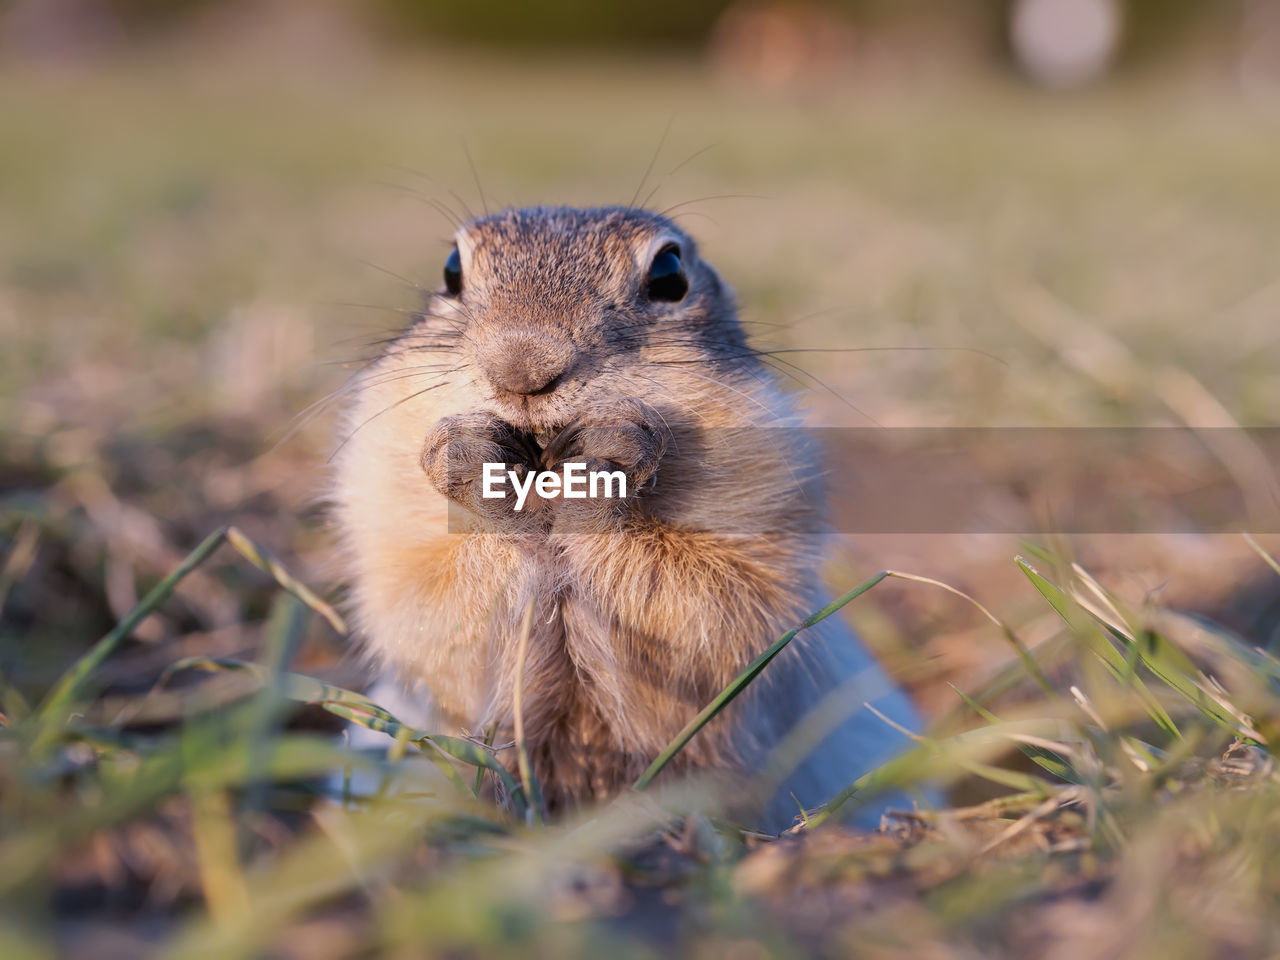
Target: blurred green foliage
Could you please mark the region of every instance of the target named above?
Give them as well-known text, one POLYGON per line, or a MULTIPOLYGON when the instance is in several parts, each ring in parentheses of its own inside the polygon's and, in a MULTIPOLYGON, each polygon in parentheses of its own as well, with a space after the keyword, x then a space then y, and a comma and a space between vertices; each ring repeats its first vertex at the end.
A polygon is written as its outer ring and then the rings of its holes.
POLYGON ((102 7, 120 24, 132 32, 142 32, 162 28, 181 23, 185 19, 214 6, 219 0, 103 0, 102 7))
MULTIPOLYGON (((403 37, 454 38, 477 44, 532 47, 583 46, 696 46, 705 41, 717 19, 735 3, 730 0, 656 0, 642 5, 593 3, 588 0, 547 0, 536 5, 515 0, 491 0, 482 4, 467 4, 444 0, 377 0, 382 22, 403 37)), ((1013 0, 820 0, 792 5, 826 7, 856 23, 879 26, 914 21, 978 23, 984 36, 1000 36, 1013 0)), ((1184 40, 1207 23, 1228 21, 1240 15, 1240 0, 1207 3, 1202 0, 1123 0, 1130 51, 1145 57, 1184 40)), ((786 1, 759 6, 788 7, 786 1)))
POLYGON ((1126 35, 1125 52, 1132 59, 1144 59, 1157 56, 1185 43, 1192 42, 1199 33, 1241 19, 1244 4, 1237 0, 1125 0, 1126 35))
POLYGON ((440 0, 379 0, 385 23, 405 35, 429 38, 445 36, 482 44, 535 47, 608 45, 671 46, 689 47, 704 41, 719 15, 731 4, 726 0, 652 0, 644 4, 612 4, 585 2, 581 0, 545 0, 536 4, 514 0, 492 0, 478 5, 440 0))
MULTIPOLYGON (((499 0, 474 5, 447 0, 179 0, 62 0, 41 18, 70 30, 92 24, 116 28, 120 36, 136 41, 223 13, 252 24, 259 17, 268 20, 283 8, 327 7, 355 26, 371 26, 386 39, 402 43, 461 42, 470 46, 541 50, 630 48, 692 50, 706 43, 719 19, 732 7, 757 7, 800 11, 824 10, 874 32, 902 27, 922 27, 931 44, 942 37, 959 46, 976 44, 993 59, 1007 54, 1006 25, 1014 0, 652 0, 645 4, 611 4, 577 0, 546 0, 540 3, 499 0)), ((1119 0, 1127 24, 1125 54, 1137 62, 1176 50, 1182 44, 1215 36, 1226 26, 1240 23, 1248 0, 1119 0)), ((41 0, 16 0, 0 6, 0 33, 7 10, 30 12, 41 0)))

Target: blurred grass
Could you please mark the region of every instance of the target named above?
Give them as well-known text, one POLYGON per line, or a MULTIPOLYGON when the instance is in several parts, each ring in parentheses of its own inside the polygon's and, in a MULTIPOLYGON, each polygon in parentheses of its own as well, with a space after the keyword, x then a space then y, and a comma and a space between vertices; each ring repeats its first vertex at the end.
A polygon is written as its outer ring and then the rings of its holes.
MULTIPOLYGON (((257 690, 214 704, 190 699, 178 726, 147 734, 128 731, 128 717, 88 723, 89 705, 67 712, 115 641, 110 634, 68 673, 39 711, 6 714, 1 742, 0 916, 14 956, 42 956, 49 943, 99 957, 101 931, 112 928, 127 954, 190 957, 317 956, 545 952, 579 957, 620 950, 640 956, 725 949, 750 940, 769 957, 808 947, 824 954, 855 936, 910 955, 958 944, 986 955, 1022 955, 1011 908, 1039 901, 1046 905, 1032 916, 1046 954, 1091 943, 1090 924, 1120 901, 1126 935, 1118 941, 1130 956, 1267 955, 1280 938, 1276 805, 1280 776, 1268 748, 1280 726, 1280 662, 1212 628, 1125 618, 1119 602, 1081 570, 1064 589, 1021 560, 1025 574, 1061 618, 1063 643, 1037 648, 1035 674, 1053 670, 1069 695, 1032 700, 999 719, 984 705, 992 689, 961 697, 981 722, 947 722, 910 752, 859 779, 819 811, 805 811, 788 844, 735 826, 717 815, 725 799, 707 786, 642 795, 659 764, 625 797, 550 827, 519 812, 538 796, 495 763, 490 747, 404 729, 376 703, 285 669, 298 649, 306 611, 327 612, 319 600, 285 600, 269 620, 261 665, 205 660, 180 661, 173 668, 246 670, 257 690), (186 872, 187 898, 165 902, 163 943, 145 943, 152 904, 122 915, 75 904, 75 857, 99 844, 87 873, 105 889, 174 887, 176 878, 132 873, 148 862, 119 835, 139 818, 157 818, 169 797, 186 798, 179 839, 194 846, 194 859, 160 868, 186 872), (1008 791, 977 808, 890 815, 891 831, 854 843, 827 820, 849 803, 866 803, 884 789, 951 783, 968 775, 1008 791), (297 701, 327 705, 346 718, 396 736, 381 761, 281 724, 297 701), (403 752, 407 742, 493 772, 516 800, 514 817, 484 803, 445 758, 434 773, 403 752), (321 775, 382 766, 384 784, 373 796, 324 791, 321 775), (895 912, 925 909, 931 922, 907 930, 843 910, 869 897, 895 912), (803 890, 837 905, 816 924, 793 899, 803 890), (1056 930, 1050 913, 1064 898, 1077 909, 1082 930, 1056 930), (342 932, 323 946, 306 940, 305 925, 325 919, 342 932), (995 764, 1017 748, 1039 764, 1040 775, 995 764), (89 914, 102 926, 86 938, 63 925, 89 914), (1131 910, 1126 879, 1142 874, 1146 896, 1131 910), (1230 892, 1206 908, 1199 886, 1207 881, 1230 892), (1243 927, 1216 922, 1222 908, 1241 910, 1243 927), (1151 872, 1149 860, 1178 863, 1178 873, 1151 872), (37 896, 54 885, 52 917, 37 896), (646 889, 657 887, 662 905, 645 902, 646 889), (845 855, 832 864, 828 834, 845 855), (654 925, 675 923, 666 937, 654 925)), ((141 601, 134 622, 161 603, 177 575, 141 601)), ((209 560, 223 533, 194 550, 185 572, 209 560)), ((891 575, 882 572, 842 599, 855 600, 891 575)), ((752 670, 709 706, 712 720, 752 670)), ((663 757, 688 742, 682 732, 663 757)))
MULTIPOLYGON (((881 585, 846 608, 938 717, 920 749, 850 789, 849 803, 871 802, 869 787, 939 777, 983 804, 942 815, 903 815, 875 838, 849 834, 814 811, 797 835, 769 843, 722 820, 705 784, 666 784, 561 824, 532 829, 471 796, 483 745, 435 740, 461 767, 442 770, 432 744, 337 689, 361 682, 329 627, 277 591, 279 563, 317 588, 335 579, 317 510, 331 426, 323 417, 275 450, 293 415, 341 381, 342 368, 417 303, 410 281, 433 285, 451 228, 420 194, 479 208, 468 151, 490 203, 628 202, 670 123, 652 181, 736 289, 756 340, 794 347, 912 347, 901 352, 794 355, 797 362, 882 424, 1155 424, 1223 414, 1244 423, 1275 424, 1280 297, 1280 124, 1273 109, 1191 81, 1115 88, 1058 100, 976 82, 763 93, 720 85, 686 60, 504 61, 436 54, 426 63, 337 56, 330 64, 192 62, 173 52, 79 71, 0 67, 0 631, 0 956, 571 955, 1151 956, 1268 955, 1280 950, 1280 832, 1274 767, 1278 667, 1262 625, 1237 637, 1173 608, 1220 609, 1254 582, 1273 605, 1278 581, 1248 543, 1203 537, 1056 543, 1023 571, 1004 540, 863 538, 833 572, 843 590, 890 566, 952 582, 993 610, 997 625, 925 584, 881 585), (223 549, 94 667, 76 710, 34 710, 96 638, 104 636, 210 532, 233 523, 270 554, 255 566, 223 549), (302 699, 401 734, 373 754, 345 749, 319 710, 296 710, 302 699), (332 785, 397 767, 398 780, 374 800, 359 802, 332 785)), ((859 415, 821 388, 803 390, 819 418, 863 426, 859 415)))
POLYGON ((148 359, 163 345, 229 337, 273 306, 291 305, 296 335, 321 355, 288 357, 296 364, 343 358, 336 341, 396 323, 395 315, 334 309, 334 300, 410 306, 413 295, 359 260, 432 283, 450 227, 414 191, 458 207, 451 190, 477 210, 480 203, 463 149, 469 147, 491 203, 629 201, 668 121, 673 127, 655 170, 657 177, 707 147, 662 185, 653 205, 679 204, 715 262, 736 282, 749 319, 784 325, 765 334, 793 346, 952 346, 988 349, 1011 363, 997 370, 968 356, 937 353, 814 358, 811 365, 882 422, 909 422, 954 411, 956 421, 1114 422, 1156 413, 1145 396, 1099 395, 1009 317, 1008 288, 1037 284, 1150 359, 1190 366, 1241 420, 1267 423, 1280 400, 1263 356, 1274 346, 1274 224, 1280 209, 1280 176, 1273 161, 1280 135, 1273 111, 1197 91, 1157 87, 1060 101, 998 88, 842 91, 767 97, 719 88, 684 61, 564 66, 442 59, 435 68, 350 65, 329 78, 182 72, 168 62, 71 78, 6 77, 0 131, 0 260, 5 266, 6 384, 16 389, 91 357, 147 378, 151 399, 183 392, 233 405, 213 363, 196 390, 166 382, 148 359))

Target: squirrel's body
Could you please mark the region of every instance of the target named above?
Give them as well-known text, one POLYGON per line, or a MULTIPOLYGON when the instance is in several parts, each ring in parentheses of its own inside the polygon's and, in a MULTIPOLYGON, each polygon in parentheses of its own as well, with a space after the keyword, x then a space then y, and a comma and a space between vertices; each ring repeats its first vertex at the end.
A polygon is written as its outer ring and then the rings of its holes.
MULTIPOLYGON (((549 805, 560 808, 614 793, 633 782, 677 732, 757 655, 822 603, 819 464, 787 396, 742 335, 729 293, 683 232, 661 216, 626 208, 506 211, 465 225, 446 269, 446 287, 358 382, 337 467, 335 497, 360 627, 372 654, 407 684, 430 692, 426 710, 437 732, 512 735, 518 683, 525 740, 549 805), (482 463, 552 467, 568 460, 625 471, 629 482, 625 500, 536 499, 514 513, 511 501, 480 497, 482 463)), ((785 824, 794 810, 788 792, 808 807, 820 804, 902 743, 893 729, 858 707, 868 699, 899 722, 912 723, 911 707, 880 673, 851 632, 832 618, 799 638, 736 703, 694 738, 673 766, 736 772, 760 767, 769 752, 827 692, 843 685, 851 706, 814 759, 798 764, 768 811, 773 826, 785 824)))

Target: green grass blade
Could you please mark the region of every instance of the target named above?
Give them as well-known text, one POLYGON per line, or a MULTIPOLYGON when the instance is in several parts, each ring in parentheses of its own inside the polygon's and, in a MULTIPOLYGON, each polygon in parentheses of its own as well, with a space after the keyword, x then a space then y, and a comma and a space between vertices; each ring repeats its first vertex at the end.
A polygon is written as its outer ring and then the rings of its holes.
MULTIPOLYGON (((478 765, 476 768, 474 782, 472 791, 474 796, 479 797, 481 793, 483 782, 484 767, 478 765)), ((485 741, 485 746, 491 748, 495 738, 497 729, 497 724, 492 724, 486 734, 485 741)))
POLYGON ((109 632, 75 662, 63 675, 48 695, 38 711, 37 722, 44 724, 33 749, 45 746, 54 734, 55 724, 59 723, 91 675, 120 645, 142 621, 160 605, 183 579, 205 562, 221 545, 227 537, 229 528, 223 527, 213 532, 190 553, 175 570, 149 591, 141 601, 109 632))
MULTIPOLYGON (((251 763, 264 766, 277 744, 276 731, 286 712, 287 701, 282 696, 282 679, 284 672, 303 640, 311 612, 307 606, 287 592, 276 593, 268 622, 262 652, 267 680, 246 712, 251 763)), ((241 800, 241 809, 267 808, 265 779, 251 778, 250 788, 241 800)), ((201 796, 203 802, 214 803, 219 802, 201 796)))
MULTIPOLYGON (((1025 668, 1020 662, 1015 661, 1004 666, 979 685, 977 690, 967 695, 968 699, 978 704, 985 704, 1010 692, 1021 684, 1025 668)), ((1061 631, 1053 637, 1042 642, 1027 651, 1044 670, 1045 664, 1058 664, 1069 655, 1067 631, 1061 631)), ((969 706, 962 702, 938 719, 933 725, 936 730, 950 730, 957 724, 968 719, 969 706)))
POLYGON ((40 940, 10 926, 0 926, 0 955, 9 960, 55 960, 57 955, 51 942, 40 940))
POLYGON ((973 699, 957 686, 953 683, 948 682, 948 686, 975 712, 985 720, 992 723, 999 722, 998 717, 973 699))
MULTIPOLYGON (((370 729, 395 737, 406 730, 410 740, 426 752, 437 751, 475 767, 493 771, 499 778, 517 806, 517 814, 524 815, 524 790, 501 762, 489 752, 470 741, 447 736, 427 733, 404 724, 386 710, 362 695, 308 676, 289 672, 279 674, 280 695, 290 700, 318 706, 335 715, 370 729)), ((209 671, 234 670, 248 673, 264 684, 270 682, 271 673, 261 665, 223 658, 188 658, 170 665, 169 673, 185 669, 196 669, 209 671)), ((458 778, 457 784, 466 792, 466 784, 458 778)))
POLYGON ((1140 639, 1129 638, 1139 659, 1150 672, 1216 723, 1240 736, 1254 736, 1257 732, 1245 728, 1227 703, 1211 693, 1199 679, 1200 672, 1183 651, 1179 649, 1158 633, 1147 631, 1140 639))
POLYGON ((699 731, 735 699, 801 631, 822 621, 890 576, 890 571, 881 571, 809 617, 803 623, 784 634, 753 662, 685 726, 644 772, 632 787, 637 791, 643 791, 699 731))
POLYGON ((1140 638, 1131 635, 1086 609, 1019 558, 1018 563, 1025 573, 1065 620, 1091 638, 1093 648, 1100 653, 1115 677, 1122 683, 1134 686, 1150 712, 1153 704, 1160 712, 1151 714, 1164 729, 1176 731, 1176 726, 1136 675, 1135 668, 1139 661, 1154 676, 1215 723, 1239 736, 1255 737, 1257 732, 1244 725, 1230 705, 1212 694, 1199 679, 1200 673, 1188 656, 1157 633, 1148 631, 1140 638), (1107 637, 1119 644, 1123 653, 1117 650, 1107 637))
MULTIPOLYGON (((1078 784, 1084 782, 1080 776, 1066 759, 1056 752, 1032 744, 1020 743, 1019 748, 1022 753, 1043 769, 1064 781, 1078 784)), ((961 699, 984 719, 991 723, 999 722, 998 717, 972 699, 954 684, 948 683, 961 699)))
POLYGON ((224 542, 228 542, 250 562, 271 575, 279 585, 322 616, 339 632, 346 634, 346 625, 336 611, 288 573, 278 561, 236 528, 228 526, 214 531, 191 552, 174 571, 157 584, 120 622, 67 670, 48 695, 38 711, 37 718, 42 727, 36 741, 38 747, 44 747, 55 733, 51 722, 68 709, 94 671, 111 655, 139 624, 163 602, 183 579, 210 558, 224 542))
POLYGON ((494 755, 472 741, 446 735, 432 734, 419 739, 429 739, 433 746, 450 756, 476 767, 492 771, 502 782, 505 788, 517 804, 517 814, 522 816, 526 801, 520 784, 494 755))
POLYGON ((320 701, 307 701, 335 715, 373 730, 386 733, 398 742, 413 742, 462 794, 471 795, 466 783, 448 759, 452 755, 438 744, 435 737, 396 721, 362 714, 348 704, 320 701))
POLYGON ((836 815, 844 805, 859 794, 875 794, 887 790, 905 788, 922 781, 954 779, 958 770, 1042 798, 1051 795, 1057 787, 1028 774, 996 767, 988 761, 1006 752, 1010 745, 1022 746, 1016 738, 1018 734, 1046 736, 1052 733, 1041 721, 1016 721, 995 724, 940 739, 917 737, 917 746, 864 774, 830 800, 823 809, 810 815, 810 826, 817 827, 836 815))
MULTIPOLYGON (((31 709, 29 703, 19 690, 10 682, 3 672, 0 672, 0 726, 9 726, 17 724, 30 715, 31 709)), ((0 643, 4 638, 0 636, 0 643)))
MULTIPOLYGON (((1124 657, 1090 615, 1062 590, 1042 575, 1024 557, 1017 557, 1016 563, 1037 590, 1070 627, 1084 640, 1117 680, 1124 682, 1129 671, 1124 657)), ((1175 738, 1181 737, 1181 733, 1171 717, 1139 677, 1130 676, 1129 683, 1155 723, 1169 735, 1175 738)))

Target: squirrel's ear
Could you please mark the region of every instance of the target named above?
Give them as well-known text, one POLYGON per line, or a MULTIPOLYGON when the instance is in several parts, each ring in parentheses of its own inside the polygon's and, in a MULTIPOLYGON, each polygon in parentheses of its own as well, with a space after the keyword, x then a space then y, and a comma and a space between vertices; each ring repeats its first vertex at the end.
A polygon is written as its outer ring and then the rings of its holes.
POLYGON ((652 261, 648 275, 646 292, 651 301, 677 302, 683 299, 689 288, 689 284, 680 255, 679 245, 671 243, 661 248, 652 261))

